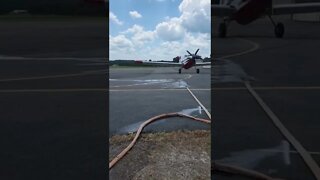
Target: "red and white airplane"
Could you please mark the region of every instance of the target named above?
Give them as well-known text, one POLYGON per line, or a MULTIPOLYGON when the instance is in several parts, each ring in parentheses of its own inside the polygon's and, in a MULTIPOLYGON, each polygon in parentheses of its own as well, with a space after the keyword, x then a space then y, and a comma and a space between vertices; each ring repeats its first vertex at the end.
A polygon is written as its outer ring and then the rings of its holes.
POLYGON ((197 50, 194 54, 190 53, 187 49, 187 53, 190 55, 185 55, 185 57, 182 61, 180 56, 179 58, 179 62, 170 62, 152 61, 136 61, 136 63, 148 64, 152 64, 170 66, 180 66, 179 71, 178 69, 179 74, 181 74, 181 70, 184 69, 190 69, 191 67, 195 67, 196 71, 196 73, 199 73, 200 71, 201 70, 196 67, 198 66, 202 66, 211 65, 211 62, 203 62, 201 56, 197 55, 197 54, 199 50, 198 48, 197 50))
POLYGON ((227 33, 227 26, 231 21, 235 21, 240 24, 244 25, 248 24, 265 15, 269 17, 271 21, 274 26, 274 31, 277 38, 283 37, 285 31, 283 23, 280 22, 276 23, 272 18, 273 15, 281 15, 290 14, 303 13, 320 12, 320 3, 302 3, 288 4, 274 5, 272 0, 220 0, 220 4, 211 5, 212 16, 224 17, 224 21, 219 26, 219 37, 226 37, 227 33))

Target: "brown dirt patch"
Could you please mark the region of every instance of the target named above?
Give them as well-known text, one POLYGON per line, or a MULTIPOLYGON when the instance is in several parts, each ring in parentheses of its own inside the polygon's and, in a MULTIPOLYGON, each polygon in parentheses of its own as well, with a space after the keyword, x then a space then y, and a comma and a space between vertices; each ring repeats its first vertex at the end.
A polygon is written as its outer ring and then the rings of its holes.
MULTIPOLYGON (((210 131, 202 130, 195 131, 181 131, 165 133, 155 133, 143 134, 130 152, 109 171, 109 179, 132 179, 136 180, 141 179, 174 179, 178 180, 195 179, 210 179, 210 160, 211 138, 210 131)), ((109 139, 109 159, 113 158, 120 152, 130 143, 134 136, 134 134, 129 135, 118 135, 114 136, 109 139)))

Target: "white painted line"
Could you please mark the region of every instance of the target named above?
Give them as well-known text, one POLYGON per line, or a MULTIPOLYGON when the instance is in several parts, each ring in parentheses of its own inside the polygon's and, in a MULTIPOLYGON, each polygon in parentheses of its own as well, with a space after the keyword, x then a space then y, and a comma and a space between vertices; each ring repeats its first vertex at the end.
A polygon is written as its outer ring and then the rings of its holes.
POLYGON ((197 102, 202 108, 210 119, 211 119, 211 115, 204 105, 199 101, 197 97, 193 94, 191 90, 187 87, 187 89, 189 92, 197 102))
POLYGON ((293 146, 299 153, 311 170, 315 176, 316 178, 320 180, 320 169, 318 165, 308 152, 301 144, 289 131, 282 123, 279 119, 272 111, 267 105, 254 90, 249 83, 250 82, 245 82, 245 85, 251 94, 256 100, 270 118, 274 124, 279 130, 293 146))
POLYGON ((260 45, 258 43, 245 39, 239 39, 239 40, 247 42, 253 45, 253 47, 249 49, 238 53, 227 55, 221 57, 217 57, 220 59, 224 59, 234 57, 243 55, 256 51, 258 48, 259 50, 260 45))

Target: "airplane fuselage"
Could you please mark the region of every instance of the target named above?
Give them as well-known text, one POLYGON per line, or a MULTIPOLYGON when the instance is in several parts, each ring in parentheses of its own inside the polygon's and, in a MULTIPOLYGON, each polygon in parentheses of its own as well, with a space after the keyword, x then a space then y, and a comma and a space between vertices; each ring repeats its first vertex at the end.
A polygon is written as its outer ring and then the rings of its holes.
POLYGON ((242 25, 245 25, 250 23, 257 19, 263 15, 270 9, 272 8, 272 0, 247 0, 240 3, 235 8, 239 9, 232 15, 231 20, 235 20, 238 23, 242 25))
POLYGON ((191 58, 190 59, 186 59, 182 61, 182 68, 187 69, 188 69, 194 66, 195 64, 195 60, 191 58))

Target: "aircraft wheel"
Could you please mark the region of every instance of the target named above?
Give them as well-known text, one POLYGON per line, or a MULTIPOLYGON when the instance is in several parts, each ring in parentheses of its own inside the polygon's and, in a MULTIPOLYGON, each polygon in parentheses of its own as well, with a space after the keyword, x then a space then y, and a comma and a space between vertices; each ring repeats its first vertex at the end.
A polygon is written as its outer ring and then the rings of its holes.
POLYGON ((227 27, 226 23, 220 23, 219 28, 219 37, 223 38, 226 37, 227 31, 227 27))
POLYGON ((275 34, 277 38, 282 38, 284 34, 285 31, 284 26, 282 23, 277 23, 277 25, 275 27, 275 34))
POLYGON ((179 74, 181 74, 181 69, 179 69, 179 74))
POLYGON ((201 69, 196 69, 196 73, 199 74, 200 70, 201 69))

